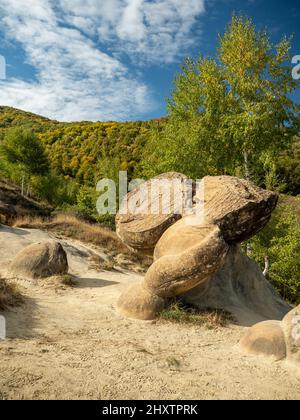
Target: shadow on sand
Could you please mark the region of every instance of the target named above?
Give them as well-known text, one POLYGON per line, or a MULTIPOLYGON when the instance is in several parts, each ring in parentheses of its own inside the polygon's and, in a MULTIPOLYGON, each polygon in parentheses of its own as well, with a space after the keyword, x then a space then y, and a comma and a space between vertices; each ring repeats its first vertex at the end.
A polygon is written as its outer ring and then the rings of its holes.
POLYGON ((75 287, 78 288, 101 288, 114 285, 119 284, 119 282, 106 280, 97 278, 77 278, 79 277, 75 278, 75 287))
POLYGON ((30 232, 24 229, 21 229, 8 226, 0 224, 0 234, 3 233, 9 233, 14 234, 20 236, 29 235, 30 233, 30 232))
POLYGON ((5 317, 6 323, 6 339, 27 339, 32 338, 37 336, 38 334, 35 329, 38 324, 38 306, 33 298, 27 296, 23 296, 23 302, 20 306, 13 308, 0 313, 1 315, 5 317))

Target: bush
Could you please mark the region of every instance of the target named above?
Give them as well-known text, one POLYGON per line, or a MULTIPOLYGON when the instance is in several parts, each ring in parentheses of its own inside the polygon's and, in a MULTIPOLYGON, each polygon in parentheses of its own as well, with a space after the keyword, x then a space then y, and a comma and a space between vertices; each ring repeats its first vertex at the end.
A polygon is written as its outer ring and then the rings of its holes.
POLYGON ((46 176, 38 177, 34 177, 32 181, 32 191, 36 198, 47 202, 55 207, 64 208, 69 205, 73 205, 76 203, 76 199, 79 187, 73 180, 66 180, 61 176, 51 173, 46 176))
POLYGON ((267 276, 269 280, 276 288, 283 298, 294 304, 300 304, 300 198, 282 197, 279 205, 273 215, 271 220, 264 230, 251 240, 252 256, 263 268, 265 257, 268 257, 270 262, 270 268, 267 276))

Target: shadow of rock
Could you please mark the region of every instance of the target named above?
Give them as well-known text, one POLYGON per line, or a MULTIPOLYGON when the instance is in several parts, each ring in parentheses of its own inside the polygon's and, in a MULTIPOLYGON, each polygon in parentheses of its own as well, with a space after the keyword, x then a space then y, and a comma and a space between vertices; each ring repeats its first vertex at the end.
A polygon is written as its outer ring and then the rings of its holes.
POLYGON ((66 252, 70 254, 75 257, 86 258, 90 257, 91 253, 87 251, 79 249, 78 247, 73 246, 68 243, 62 242, 64 248, 66 252))
POLYGON ((34 298, 23 296, 23 303, 19 306, 5 311, 0 313, 5 318, 6 322, 6 339, 27 339, 35 337, 39 334, 37 332, 35 329, 38 324, 38 306, 34 298))
POLYGON ((100 288, 115 285, 120 283, 115 281, 110 281, 102 279, 96 278, 77 278, 79 277, 75 278, 75 287, 78 288, 100 288))
POLYGON ((19 236, 23 236, 28 235, 31 233, 24 229, 15 228, 8 226, 4 225, 0 225, 0 233, 7 233, 14 234, 19 236))

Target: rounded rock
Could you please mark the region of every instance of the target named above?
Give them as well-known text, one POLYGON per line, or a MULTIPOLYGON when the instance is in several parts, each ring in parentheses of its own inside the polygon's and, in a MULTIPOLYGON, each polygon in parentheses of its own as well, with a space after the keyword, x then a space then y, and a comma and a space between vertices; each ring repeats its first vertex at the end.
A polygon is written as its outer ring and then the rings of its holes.
POLYGON ((119 299, 117 306, 120 314, 128 318, 143 320, 152 320, 156 318, 158 313, 162 311, 165 307, 165 300, 151 293, 144 288, 142 283, 136 283, 128 287, 122 294, 119 299))
POLYGON ((224 265, 225 260, 229 247, 222 237, 220 229, 217 225, 196 225, 190 224, 191 219, 188 217, 179 221, 166 231, 158 243, 154 252, 155 260, 154 264, 150 267, 145 277, 145 287, 150 291, 164 298, 171 298, 182 294, 195 287, 207 279, 224 265))
POLYGON ((266 321, 259 323, 248 329, 248 330, 240 342, 240 347, 245 354, 254 355, 258 355, 269 356, 273 357, 277 360, 285 359, 286 355, 286 346, 285 339, 281 323, 280 321, 266 321))
POLYGON ((48 241, 46 242, 38 243, 28 246, 18 253, 12 262, 10 269, 11 273, 18 276, 22 276, 35 279, 38 278, 45 278, 57 275, 67 274, 68 270, 68 265, 67 256, 61 244, 55 241, 48 241))

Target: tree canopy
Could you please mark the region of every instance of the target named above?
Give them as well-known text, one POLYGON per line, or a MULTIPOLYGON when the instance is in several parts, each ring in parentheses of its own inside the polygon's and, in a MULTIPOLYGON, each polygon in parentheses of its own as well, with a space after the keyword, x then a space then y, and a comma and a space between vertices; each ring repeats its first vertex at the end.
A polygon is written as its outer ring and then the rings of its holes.
POLYGON ((290 96, 300 83, 291 77, 290 52, 291 40, 284 37, 277 46, 272 44, 266 31, 257 31, 251 19, 234 16, 224 35, 219 35, 219 47, 215 58, 205 58, 201 56, 196 60, 188 58, 182 67, 181 72, 175 77, 173 94, 168 103, 169 119, 164 127, 154 133, 149 144, 144 164, 149 175, 173 168, 186 173, 195 179, 208 174, 235 174, 254 179, 262 171, 266 177, 272 168, 270 161, 274 161, 274 156, 289 147, 295 135, 299 133, 300 106, 294 103, 290 96))

